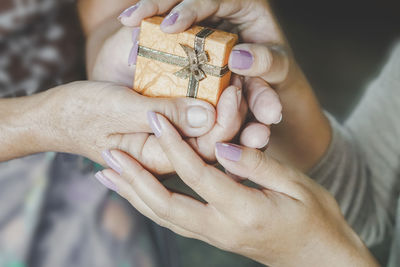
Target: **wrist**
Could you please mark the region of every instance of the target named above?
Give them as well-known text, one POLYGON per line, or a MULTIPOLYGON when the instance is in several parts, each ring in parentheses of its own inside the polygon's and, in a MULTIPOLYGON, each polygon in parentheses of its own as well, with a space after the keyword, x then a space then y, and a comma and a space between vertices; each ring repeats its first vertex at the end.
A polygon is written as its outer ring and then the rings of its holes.
POLYGON ((328 120, 325 116, 313 91, 306 77, 296 63, 293 63, 289 74, 289 78, 282 84, 278 86, 277 91, 280 97, 283 107, 283 121, 272 130, 274 134, 270 144, 270 151, 273 156, 282 161, 303 171, 308 171, 319 161, 326 151, 330 143, 332 133, 330 125, 328 120))
POLYGON ((353 264, 348 266, 372 267, 376 267, 380 266, 369 250, 360 238, 346 222, 346 226, 348 245, 346 252, 350 261, 349 262, 353 264))
POLYGON ((300 266, 319 266, 334 267, 338 266, 343 267, 375 267, 379 266, 378 264, 358 235, 350 227, 343 218, 341 221, 335 224, 342 229, 338 229, 339 232, 333 236, 324 228, 324 234, 317 237, 317 239, 313 241, 314 246, 307 247, 306 252, 302 258, 297 260, 292 266, 298 266, 299 261, 305 263, 300 266))
POLYGON ((49 97, 49 91, 34 95, 25 97, 5 99, 0 99, 0 135, 2 142, 2 146, 0 146, 0 161, 8 160, 36 153, 48 151, 52 151, 49 141, 47 137, 51 131, 50 125, 48 123, 48 112, 46 108, 49 97))

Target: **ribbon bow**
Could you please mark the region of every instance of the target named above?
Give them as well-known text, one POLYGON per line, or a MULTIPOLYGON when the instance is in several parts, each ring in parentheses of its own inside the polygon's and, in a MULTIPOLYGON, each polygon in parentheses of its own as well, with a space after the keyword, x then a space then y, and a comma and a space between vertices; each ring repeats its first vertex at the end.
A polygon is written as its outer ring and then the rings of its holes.
POLYGON ((180 44, 180 45, 188 57, 183 57, 152 49, 152 48, 141 46, 139 44, 138 55, 150 59, 165 63, 181 67, 184 68, 173 74, 182 79, 189 79, 188 85, 187 96, 188 97, 196 98, 197 96, 200 81, 204 79, 209 75, 215 77, 222 77, 229 72, 228 66, 220 67, 207 64, 209 61, 208 53, 204 51, 205 45, 205 39, 215 31, 206 27, 196 34, 194 42, 194 48, 180 44))
POLYGON ((177 77, 184 79, 188 79, 192 76, 199 82, 207 77, 206 76, 204 69, 203 71, 203 65, 207 63, 209 60, 207 53, 203 50, 204 51, 196 51, 195 49, 185 45, 180 44, 180 45, 186 54, 189 62, 184 68, 174 73, 177 77))

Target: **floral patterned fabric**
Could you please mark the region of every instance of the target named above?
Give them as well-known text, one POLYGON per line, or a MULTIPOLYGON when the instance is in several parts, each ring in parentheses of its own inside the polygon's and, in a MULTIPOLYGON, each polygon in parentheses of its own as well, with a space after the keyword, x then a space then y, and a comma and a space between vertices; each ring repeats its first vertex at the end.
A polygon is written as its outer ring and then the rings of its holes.
MULTIPOLYGON (((136 212, 125 200, 107 190, 93 178, 95 164, 80 157, 65 154, 45 153, 0 163, 0 267, 40 266, 63 267, 97 266, 114 267, 137 266, 141 267, 162 266, 179 266, 171 256, 175 250, 173 239, 171 233, 153 224, 136 212)), ((75 2, 70 0, 0 0, 0 97, 13 97, 33 94, 64 83, 84 78, 83 50, 84 42, 79 26, 75 2)))

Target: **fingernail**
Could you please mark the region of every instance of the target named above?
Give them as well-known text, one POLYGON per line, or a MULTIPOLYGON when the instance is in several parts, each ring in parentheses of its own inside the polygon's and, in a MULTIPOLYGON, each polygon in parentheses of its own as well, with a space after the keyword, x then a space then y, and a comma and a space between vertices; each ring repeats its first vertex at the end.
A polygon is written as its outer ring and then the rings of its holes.
POLYGON ((225 159, 236 162, 240 161, 242 153, 242 149, 236 145, 224 143, 216 143, 216 148, 217 156, 218 156, 225 159))
POLYGON ((112 155, 109 150, 106 150, 102 152, 102 156, 104 160, 110 168, 111 168, 119 174, 121 175, 122 173, 122 168, 118 162, 115 159, 112 155))
POLYGON ((283 116, 281 112, 280 118, 273 124, 280 124, 278 123, 282 122, 283 116))
POLYGON ((170 14, 166 17, 164 19, 161 24, 162 29, 163 28, 173 25, 177 20, 179 16, 179 13, 178 12, 174 12, 170 14))
POLYGON ((192 106, 187 109, 187 120, 189 125, 194 128, 200 128, 206 126, 208 123, 208 111, 204 108, 200 106, 192 106))
POLYGON ((140 27, 137 27, 133 29, 132 34, 132 42, 134 43, 138 42, 138 39, 140 31, 140 27))
POLYGON ((140 5, 140 2, 126 9, 119 15, 118 19, 121 20, 123 18, 130 17, 135 10, 137 10, 140 5))
POLYGON ((161 136, 162 132, 161 127, 161 125, 159 121, 155 112, 150 111, 147 113, 148 119, 148 121, 151 128, 154 134, 157 138, 161 136))
POLYGON ((138 48, 139 44, 138 37, 140 30, 140 28, 135 28, 137 29, 134 29, 132 34, 133 46, 131 49, 128 59, 128 64, 129 66, 136 65, 137 58, 138 52, 138 48))
POLYGON ((109 189, 116 192, 118 191, 117 186, 100 171, 95 174, 96 179, 102 184, 109 189))
POLYGON ((252 68, 251 67, 254 61, 254 59, 251 53, 245 50, 234 50, 231 52, 230 59, 230 66, 233 68, 241 70, 252 68))
POLYGON ((239 89, 237 91, 237 107, 239 111, 240 109, 242 98, 242 91, 243 90, 239 89))

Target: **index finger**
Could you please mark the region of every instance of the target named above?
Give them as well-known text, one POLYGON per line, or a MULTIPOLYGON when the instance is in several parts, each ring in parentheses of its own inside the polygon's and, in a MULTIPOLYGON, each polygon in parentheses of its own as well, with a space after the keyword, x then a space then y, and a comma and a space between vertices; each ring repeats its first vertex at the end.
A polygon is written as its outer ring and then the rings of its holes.
POLYGON ((118 18, 119 18, 122 24, 126 26, 135 27, 139 26, 142 20, 146 18, 154 16, 163 14, 168 11, 178 3, 183 0, 163 0, 159 1, 155 0, 142 0, 123 11, 118 18))
POLYGON ((240 25, 245 28, 250 33, 258 32, 261 28, 267 34, 245 34, 242 36, 244 41, 249 42, 270 42, 274 41, 278 42, 283 40, 282 34, 275 20, 266 1, 260 0, 253 1, 231 0, 186 0, 182 1, 174 0, 142 0, 139 3, 123 12, 120 17, 121 23, 127 26, 139 26, 141 21, 146 18, 156 15, 161 15, 170 10, 169 14, 166 18, 162 26, 163 30, 168 33, 176 33, 181 32, 187 29, 194 23, 200 22, 207 18, 211 17, 226 19, 233 24, 240 25), (259 19, 254 20, 255 16, 259 19))

